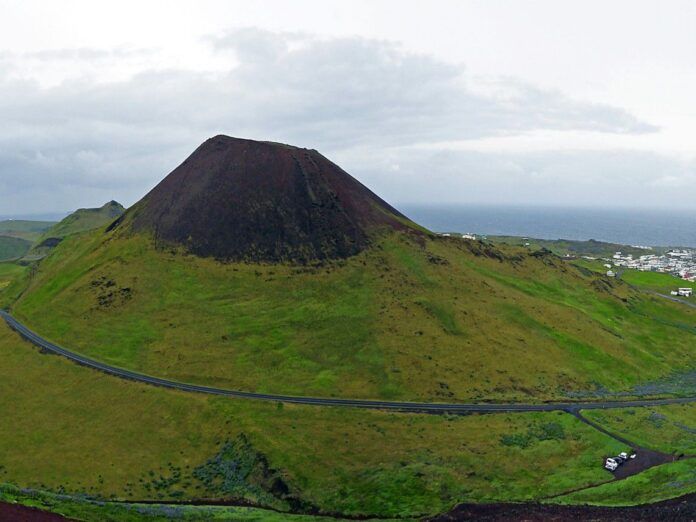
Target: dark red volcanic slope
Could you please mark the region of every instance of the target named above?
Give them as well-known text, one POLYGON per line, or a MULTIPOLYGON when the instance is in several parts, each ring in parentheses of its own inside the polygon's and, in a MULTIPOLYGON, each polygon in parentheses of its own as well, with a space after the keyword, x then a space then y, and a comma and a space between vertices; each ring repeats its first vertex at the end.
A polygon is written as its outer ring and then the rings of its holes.
POLYGON ((282 144, 217 136, 204 142, 195 152, 127 213, 113 228, 152 233, 159 244, 178 244, 197 255, 221 259, 272 262, 301 262, 346 257, 356 254, 368 246, 373 235, 386 228, 418 230, 413 223, 336 165, 314 150, 304 149, 282 144))

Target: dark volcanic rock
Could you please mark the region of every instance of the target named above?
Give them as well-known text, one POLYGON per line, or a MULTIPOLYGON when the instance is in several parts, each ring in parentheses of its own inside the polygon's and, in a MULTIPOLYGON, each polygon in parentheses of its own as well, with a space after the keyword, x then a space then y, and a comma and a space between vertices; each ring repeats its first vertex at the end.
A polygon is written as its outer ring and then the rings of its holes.
POLYGON ((449 512, 430 519, 429 522, 475 521, 480 522, 514 522, 518 521, 531 522, 560 522, 573 521, 616 522, 632 521, 639 522, 670 521, 696 521, 696 495, 691 495, 656 503, 629 507, 567 506, 548 504, 521 503, 517 504, 461 504, 449 512))
POLYGON ((44 247, 51 248, 55 248, 62 240, 62 238, 50 237, 42 241, 38 246, 39 248, 44 247))
POLYGON ((178 244, 197 255, 221 259, 272 262, 288 261, 297 262, 350 257, 367 247, 373 234, 385 228, 418 230, 411 222, 347 173, 316 151, 280 144, 218 136, 208 140, 120 220, 113 228, 128 228, 136 232, 152 232, 159 245, 178 244))
POLYGON ((13 504, 0 502, 0 521, 11 522, 68 522, 71 520, 60 515, 40 510, 36 508, 13 504))

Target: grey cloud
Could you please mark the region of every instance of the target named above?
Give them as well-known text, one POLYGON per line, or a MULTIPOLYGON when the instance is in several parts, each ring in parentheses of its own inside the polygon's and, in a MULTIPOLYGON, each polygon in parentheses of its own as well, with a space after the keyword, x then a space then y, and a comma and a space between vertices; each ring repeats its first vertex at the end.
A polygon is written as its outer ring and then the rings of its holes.
POLYGON ((696 200, 696 162, 675 159, 655 153, 625 150, 587 151, 548 151, 529 153, 489 153, 466 151, 396 150, 386 155, 364 156, 353 167, 366 178, 370 178, 378 191, 389 191, 393 201, 403 203, 429 202, 447 204, 474 203, 528 205, 596 206, 607 207, 663 207, 692 209, 691 201, 696 200))
POLYGON ((22 54, 22 58, 43 61, 57 61, 70 60, 86 62, 100 60, 126 58, 150 55, 155 51, 151 49, 119 47, 120 48, 109 49, 86 47, 81 47, 77 48, 69 48, 49 49, 22 54))
MULTIPOLYGON (((584 103, 508 79, 499 80, 495 95, 486 96, 470 90, 465 68, 439 61, 431 57, 409 53, 393 43, 355 38, 325 39, 296 34, 278 34, 257 30, 240 30, 209 39, 219 53, 233 52, 228 71, 210 73, 176 70, 143 72, 127 81, 104 83, 81 80, 68 81, 56 87, 43 88, 32 82, 0 78, 0 213, 24 210, 50 211, 96 204, 114 197, 130 204, 175 166, 202 140, 217 133, 285 142, 315 148, 343 162, 346 167, 365 165, 368 158, 385 157, 399 150, 399 164, 418 163, 420 156, 409 149, 417 144, 514 134, 540 129, 578 129, 617 133, 644 133, 655 129, 618 108, 584 103)), ((425 177, 404 186, 393 171, 378 172, 373 168, 363 170, 367 184, 379 183, 383 195, 398 194, 404 200, 403 186, 411 187, 411 200, 432 182, 425 177)), ((66 56, 98 60, 100 52, 67 50, 45 53, 43 58, 58 60, 66 56)), ((427 175, 458 175, 456 163, 435 159, 427 175)), ((462 171, 471 167, 467 159, 454 155, 462 171)), ((497 162, 503 176, 513 165, 497 162)), ((489 165, 491 175, 500 172, 489 165)))

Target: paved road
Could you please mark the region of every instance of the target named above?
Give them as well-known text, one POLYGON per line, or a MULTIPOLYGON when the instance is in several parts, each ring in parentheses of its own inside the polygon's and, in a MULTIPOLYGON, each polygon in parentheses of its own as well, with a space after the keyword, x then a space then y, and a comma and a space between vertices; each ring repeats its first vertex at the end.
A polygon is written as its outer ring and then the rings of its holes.
POLYGON ((662 297, 671 301, 685 305, 692 308, 696 308, 696 304, 692 302, 686 301, 677 297, 669 295, 656 292, 653 294, 662 297))
POLYGON ((486 413, 501 412, 564 411, 573 412, 583 409, 600 409, 649 406, 696 402, 696 397, 649 400, 559 403, 525 404, 520 403, 502 404, 494 404, 478 403, 474 404, 454 403, 426 403, 305 397, 238 391, 184 383, 158 378, 105 364, 70 351, 46 340, 26 327, 5 311, 0 310, 0 315, 13 330, 35 345, 43 349, 65 357, 79 364, 122 378, 177 390, 240 398, 320 406, 338 406, 420 413, 448 413, 457 414, 475 412, 486 413))

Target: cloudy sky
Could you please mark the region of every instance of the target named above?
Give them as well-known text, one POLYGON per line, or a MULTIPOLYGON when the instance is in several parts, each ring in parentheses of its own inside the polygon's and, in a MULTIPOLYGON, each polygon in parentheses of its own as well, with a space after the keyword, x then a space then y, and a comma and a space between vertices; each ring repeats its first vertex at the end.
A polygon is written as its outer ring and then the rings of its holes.
POLYGON ((428 1, 201 1, 0 1, 0 215, 59 212, 116 199, 129 206, 183 160, 200 142, 216 134, 278 141, 318 149, 394 204, 422 203, 664 207, 672 205, 689 208, 696 197, 696 73, 692 52, 696 47, 696 3, 689 1, 428 1))

